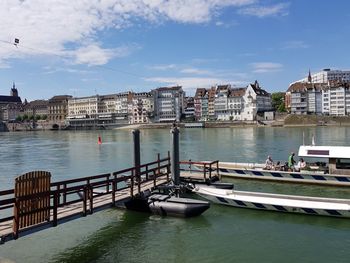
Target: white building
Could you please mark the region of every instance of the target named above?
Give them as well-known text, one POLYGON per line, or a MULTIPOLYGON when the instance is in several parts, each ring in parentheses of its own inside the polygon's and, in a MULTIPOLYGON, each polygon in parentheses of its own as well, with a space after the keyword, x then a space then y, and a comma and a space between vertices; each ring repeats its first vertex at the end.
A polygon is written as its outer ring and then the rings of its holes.
POLYGON ((175 122, 173 121, 179 122, 181 118, 183 107, 184 93, 181 86, 177 86, 173 87, 163 87, 156 89, 152 91, 154 99, 155 121, 160 122, 175 122))
MULTIPOLYGON (((350 82, 350 71, 334 70, 329 69, 325 69, 321 71, 313 74, 309 74, 311 75, 311 82, 314 83, 328 83, 328 81, 329 81, 350 82)), ((310 81, 309 77, 307 77, 303 79, 296 82, 310 82, 310 81)))
POLYGON ((231 88, 231 86, 229 85, 220 85, 216 87, 216 92, 214 104, 215 114, 217 120, 229 120, 228 107, 228 98, 231 88))
POLYGON ((290 102, 289 109, 292 114, 322 114, 336 116, 350 115, 350 97, 349 84, 329 81, 328 84, 322 83, 316 83, 318 84, 302 82, 292 84, 287 91, 286 96, 290 102))

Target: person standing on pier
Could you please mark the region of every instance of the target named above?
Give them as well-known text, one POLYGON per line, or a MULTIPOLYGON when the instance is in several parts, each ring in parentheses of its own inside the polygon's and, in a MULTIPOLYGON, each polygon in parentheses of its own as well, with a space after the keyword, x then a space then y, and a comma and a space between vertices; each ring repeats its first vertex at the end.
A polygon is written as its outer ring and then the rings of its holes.
POLYGON ((294 167, 295 163, 296 163, 294 159, 295 154, 296 153, 292 152, 288 159, 288 167, 293 171, 294 171, 294 167))
POLYGON ((270 155, 269 155, 266 160, 265 165, 265 169, 270 170, 272 169, 274 164, 272 159, 270 155))

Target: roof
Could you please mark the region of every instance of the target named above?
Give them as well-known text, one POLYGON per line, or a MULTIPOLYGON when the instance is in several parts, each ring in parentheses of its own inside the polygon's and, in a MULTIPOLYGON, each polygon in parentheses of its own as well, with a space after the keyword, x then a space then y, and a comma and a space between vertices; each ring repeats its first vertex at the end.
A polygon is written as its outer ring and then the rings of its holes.
POLYGON ((262 96, 269 96, 270 94, 263 89, 261 89, 257 81, 256 80, 254 84, 250 84, 250 85, 256 94, 262 96))
POLYGON ((195 95, 195 97, 202 97, 206 94, 207 90, 204 88, 197 88, 195 95))
POLYGON ((183 88, 180 86, 175 86, 173 87, 161 87, 156 89, 156 90, 160 91, 175 90, 177 91, 183 88))
POLYGON ((288 89, 287 92, 306 92, 306 91, 314 89, 320 91, 326 86, 325 84, 304 82, 296 82, 292 84, 291 84, 288 89))
POLYGON ((0 95, 0 103, 22 103, 21 98, 17 96, 8 96, 0 95))
POLYGON ((305 157, 312 157, 331 158, 345 158, 350 159, 350 147, 346 146, 300 146, 298 154, 298 156, 305 157))
POLYGON ((244 96, 245 93, 247 88, 233 88, 235 89, 231 89, 231 91, 229 95, 229 97, 240 97, 244 96))
POLYGON ((70 95, 58 95, 54 96, 50 99, 49 98, 50 103, 52 101, 59 101, 68 100, 68 99, 73 97, 70 95))

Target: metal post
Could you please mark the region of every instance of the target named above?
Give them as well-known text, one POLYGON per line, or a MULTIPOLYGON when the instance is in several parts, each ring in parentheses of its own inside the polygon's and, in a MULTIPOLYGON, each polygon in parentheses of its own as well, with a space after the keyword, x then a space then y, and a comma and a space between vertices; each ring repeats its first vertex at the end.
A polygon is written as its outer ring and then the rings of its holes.
POLYGON ((172 135, 171 155, 171 174, 175 185, 179 185, 180 183, 180 174, 179 155, 179 131, 177 127, 173 127, 171 131, 172 135))
POLYGON ((140 131, 137 129, 136 129, 132 131, 133 135, 134 151, 134 160, 135 174, 138 184, 138 191, 140 194, 141 187, 140 168, 140 131))

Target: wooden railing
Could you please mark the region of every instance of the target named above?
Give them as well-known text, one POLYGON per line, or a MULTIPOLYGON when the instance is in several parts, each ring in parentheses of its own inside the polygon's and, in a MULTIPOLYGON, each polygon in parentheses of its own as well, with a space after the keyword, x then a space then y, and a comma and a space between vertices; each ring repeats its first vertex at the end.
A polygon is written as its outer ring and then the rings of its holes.
MULTIPOLYGON (((50 183, 50 192, 45 192, 17 197, 15 199, 15 190, 12 189, 0 191, 0 224, 6 222, 13 220, 20 220, 14 216, 24 216, 33 215, 41 210, 41 208, 33 209, 29 212, 24 211, 16 211, 16 203, 27 200, 30 204, 30 200, 37 199, 49 194, 50 198, 50 216, 47 220, 55 227, 58 223, 58 208, 81 202, 83 203, 83 207, 82 211, 83 217, 94 212, 94 199, 100 196, 111 195, 111 206, 115 206, 116 196, 116 192, 129 188, 131 198, 136 193, 141 193, 141 184, 152 181, 155 188, 157 182, 157 178, 164 177, 169 181, 170 169, 170 157, 162 158, 158 155, 156 161, 140 165, 139 170, 139 175, 136 175, 137 166, 110 173, 67 180, 50 183), (9 213, 13 208, 14 214, 9 213)), ((16 227, 13 231, 14 238, 18 238, 19 227, 16 227)))
POLYGON ((205 180, 207 179, 207 173, 208 175, 208 179, 212 179, 212 174, 219 175, 219 160, 203 162, 204 161, 194 161, 190 160, 188 161, 180 161, 180 169, 183 171, 187 171, 191 172, 194 171, 198 172, 202 172, 205 180))

